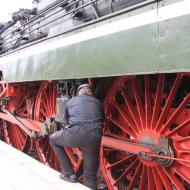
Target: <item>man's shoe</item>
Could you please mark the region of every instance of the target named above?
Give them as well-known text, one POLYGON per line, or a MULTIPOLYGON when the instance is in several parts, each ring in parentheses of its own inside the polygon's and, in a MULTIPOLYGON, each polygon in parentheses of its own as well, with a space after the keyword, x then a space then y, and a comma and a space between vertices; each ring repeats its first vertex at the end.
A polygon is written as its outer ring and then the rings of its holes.
POLYGON ((62 172, 59 176, 62 180, 70 182, 75 183, 77 182, 77 178, 75 174, 67 175, 63 173, 62 172))

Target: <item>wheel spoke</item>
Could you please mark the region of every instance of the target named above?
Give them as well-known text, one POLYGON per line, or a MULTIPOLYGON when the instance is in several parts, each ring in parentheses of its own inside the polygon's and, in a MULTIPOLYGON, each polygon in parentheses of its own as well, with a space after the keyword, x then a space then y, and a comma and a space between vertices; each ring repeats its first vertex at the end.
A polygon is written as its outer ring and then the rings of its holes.
MULTIPOLYGON (((174 142, 175 148, 175 150, 179 158, 183 158, 184 159, 189 160, 190 156, 190 138, 183 138, 179 140, 174 142)), ((184 180, 188 183, 190 184, 190 174, 189 176, 190 170, 190 164, 186 162, 180 161, 176 161, 173 167, 172 166, 173 171, 177 174, 184 180)))
POLYGON ((140 181, 139 190, 142 190, 147 189, 147 168, 144 164, 143 167, 140 181))
POLYGON ((168 129, 177 117, 185 107, 186 105, 190 100, 190 93, 188 93, 188 94, 181 103, 178 107, 170 117, 168 120, 163 126, 160 131, 161 134, 162 132, 162 134, 168 129))
POLYGON ((138 159, 136 158, 124 171, 117 179, 113 184, 115 187, 122 179, 123 178, 127 175, 128 172, 130 172, 130 170, 138 164, 138 159))
POLYGON ((143 128, 144 124, 144 116, 145 118, 144 113, 143 104, 140 96, 140 92, 138 86, 137 80, 134 78, 131 79, 132 83, 132 86, 133 90, 136 103, 138 113, 141 125, 141 129, 143 128))
MULTIPOLYGON (((73 165, 75 172, 77 172, 77 170, 78 170, 80 166, 76 160, 76 157, 73 153, 73 150, 70 148, 65 148, 65 150, 70 160, 72 165, 73 165)), ((82 156, 79 152, 78 150, 78 155, 76 156, 79 156, 77 159, 81 160, 82 158, 82 156)))
POLYGON ((175 139, 175 142, 179 142, 188 141, 190 140, 190 136, 186 136, 188 137, 180 137, 177 139, 175 139))
POLYGON ((173 175, 171 171, 169 170, 171 169, 167 169, 163 168, 163 170, 168 177, 171 181, 177 190, 185 190, 184 186, 182 184, 175 175, 173 175))
POLYGON ((131 116, 131 117, 133 120, 135 124, 134 126, 136 129, 138 134, 140 123, 138 116, 137 118, 136 110, 135 106, 133 106, 127 94, 125 93, 127 92, 122 91, 122 94, 124 98, 125 102, 131 116))
POLYGON ((130 183, 128 187, 128 190, 132 190, 135 185, 138 185, 136 184, 139 177, 139 173, 140 173, 142 169, 142 165, 140 162, 136 168, 135 172, 130 181, 130 183))
POLYGON ((156 94, 155 101, 153 109, 153 113, 151 123, 151 128, 153 128, 154 130, 156 123, 156 122, 158 119, 161 109, 161 105, 163 93, 164 84, 164 80, 165 76, 164 74, 160 74, 159 77, 157 88, 156 94))
POLYGON ((180 84, 181 80, 181 78, 182 78, 180 74, 177 74, 177 76, 175 80, 171 90, 167 99, 164 107, 162 111, 158 121, 156 125, 156 129, 158 129, 162 126, 160 125, 165 122, 168 114, 169 112, 170 107, 171 109, 171 105, 173 101, 175 96, 180 84))
POLYGON ((107 169, 112 169, 117 166, 130 159, 135 156, 133 155, 127 155, 127 156, 116 162, 112 164, 106 166, 107 169))
POLYGON ((27 111, 25 107, 23 107, 18 110, 20 114, 18 114, 22 117, 27 117, 27 111))
POLYGON ((171 182, 169 181, 167 176, 164 172, 161 167, 157 167, 156 169, 159 175, 159 176, 161 179, 165 188, 165 189, 169 190, 173 190, 172 185, 171 187, 171 182))
POLYGON ((46 117, 51 115, 51 112, 49 107, 49 103, 47 103, 44 101, 42 101, 41 106, 41 114, 45 114, 42 116, 46 117))
POLYGON ((13 140, 18 148, 21 148, 22 144, 22 136, 20 136, 19 131, 19 130, 15 128, 19 127, 15 125, 11 127, 13 128, 12 131, 14 131, 14 136, 12 136, 13 140))
POLYGON ((189 176, 190 172, 190 165, 185 164, 184 166, 183 163, 176 163, 174 167, 173 168, 174 172, 177 174, 184 180, 189 184, 190 184, 190 174, 189 176))
POLYGON ((163 190, 163 184, 158 173, 156 168, 152 168, 152 171, 155 184, 156 188, 156 190, 163 190))
POLYGON ((168 137, 171 137, 175 134, 179 132, 187 126, 189 126, 190 122, 190 119, 188 119, 182 123, 172 130, 166 133, 167 138, 168 137))
POLYGON ((145 110, 146 124, 146 128, 150 128, 150 119, 152 115, 151 102, 150 86, 150 79, 149 75, 145 75, 145 80, 144 78, 145 82, 145 110))
POLYGON ((130 125, 130 128, 134 131, 132 132, 135 137, 137 135, 135 134, 137 129, 135 126, 135 124, 132 119, 127 115, 129 114, 126 114, 124 110, 120 107, 119 107, 115 101, 114 102, 113 104, 114 106, 118 111, 119 113, 127 124, 129 127, 130 125))
POLYGON ((123 123, 121 123, 115 119, 114 118, 110 118, 108 119, 123 131, 127 134, 129 134, 133 136, 134 136, 136 135, 132 132, 134 131, 129 130, 131 129, 125 128, 124 127, 122 124, 123 123))
POLYGON ((48 94, 44 94, 44 95, 43 99, 44 97, 43 104, 44 110, 46 110, 47 115, 51 115, 52 112, 53 114, 53 110, 52 109, 54 108, 51 108, 51 99, 53 98, 49 97, 48 99, 47 95, 50 95, 48 91, 48 94))
POLYGON ((153 176, 152 169, 151 167, 148 167, 147 170, 148 184, 148 190, 150 190, 155 189, 154 180, 153 176))

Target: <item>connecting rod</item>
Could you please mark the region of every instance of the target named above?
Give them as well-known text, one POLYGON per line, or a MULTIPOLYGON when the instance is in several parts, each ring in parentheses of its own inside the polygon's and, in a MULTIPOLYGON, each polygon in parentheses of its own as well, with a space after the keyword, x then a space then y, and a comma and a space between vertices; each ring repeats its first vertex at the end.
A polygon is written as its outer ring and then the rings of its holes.
POLYGON ((107 137, 103 136, 102 139, 102 145, 106 147, 115 149, 141 156, 143 158, 141 159, 150 160, 154 160, 166 167, 170 166, 173 162, 171 161, 179 161, 186 162, 190 163, 190 160, 183 159, 174 157, 173 151, 171 149, 168 145, 167 142, 169 140, 163 137, 157 145, 156 144, 152 145, 151 144, 147 144, 144 142, 136 142, 132 140, 131 141, 115 139, 116 138, 107 137), (165 143, 162 142, 164 141, 165 143))
POLYGON ((42 123, 29 119, 27 119, 19 117, 16 116, 9 111, 5 109, 3 111, 6 113, 0 112, 0 117, 2 120, 6 120, 7 121, 15 124, 22 129, 25 133, 31 137, 34 137, 35 132, 36 133, 40 133, 41 131, 41 127, 42 123))

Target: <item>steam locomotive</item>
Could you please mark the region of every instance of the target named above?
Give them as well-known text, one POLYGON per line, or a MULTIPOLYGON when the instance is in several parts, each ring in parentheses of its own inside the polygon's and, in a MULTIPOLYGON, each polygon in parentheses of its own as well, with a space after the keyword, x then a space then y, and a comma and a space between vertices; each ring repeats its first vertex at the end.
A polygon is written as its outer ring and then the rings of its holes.
MULTIPOLYGON (((137 189, 142 190, 190 190, 190 54, 190 0, 184 0, 41 0, 36 0, 33 9, 22 9, 12 14, 12 21, 0 23, 0 119, 0 138, 9 144, 24 152, 36 151, 40 160, 45 164, 55 169, 60 170, 58 161, 49 144, 48 138, 51 133, 60 129, 56 122, 61 122, 62 107, 65 98, 74 96, 78 85, 83 82, 88 82, 95 90, 95 96, 101 100, 104 106, 105 118, 100 156, 101 171, 109 190, 137 189)), ((65 148, 75 171, 80 174, 83 157, 79 148, 65 148)))

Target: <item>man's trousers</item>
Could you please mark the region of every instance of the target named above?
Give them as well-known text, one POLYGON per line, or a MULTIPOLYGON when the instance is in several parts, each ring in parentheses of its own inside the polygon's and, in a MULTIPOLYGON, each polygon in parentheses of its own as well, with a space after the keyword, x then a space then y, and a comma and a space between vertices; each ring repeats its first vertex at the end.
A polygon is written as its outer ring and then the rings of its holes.
POLYGON ((83 184, 92 189, 97 189, 96 177, 99 165, 99 155, 101 139, 102 133, 100 128, 94 128, 94 125, 87 127, 75 125, 69 128, 65 128, 52 134, 50 137, 50 144, 54 151, 59 161, 64 174, 69 175, 74 174, 74 171, 72 167, 68 157, 63 147, 71 148, 72 147, 76 147, 80 148, 83 154, 83 184))

